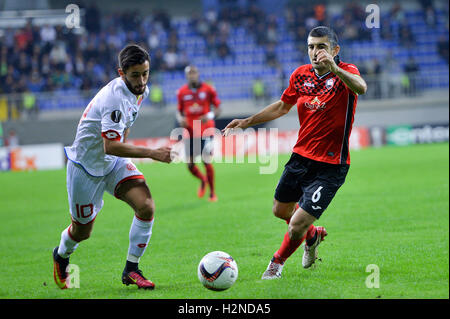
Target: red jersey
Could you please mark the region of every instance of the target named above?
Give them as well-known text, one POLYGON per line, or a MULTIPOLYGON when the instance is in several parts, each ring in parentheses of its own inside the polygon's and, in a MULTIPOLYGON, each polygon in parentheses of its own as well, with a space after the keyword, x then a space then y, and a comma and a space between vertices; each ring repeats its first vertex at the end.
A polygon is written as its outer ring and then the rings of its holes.
MULTIPOLYGON (((297 141, 292 151, 309 159, 334 164, 350 164, 349 139, 351 133, 357 101, 357 94, 350 90, 340 78, 331 72, 318 77, 310 63, 299 67, 291 75, 288 88, 282 93, 281 100, 288 104, 297 104, 300 127, 297 141)), ((359 75, 359 71, 355 65, 341 62, 337 66, 348 72, 359 75)))
POLYGON ((192 88, 188 86, 188 84, 183 85, 177 92, 178 106, 178 110, 186 119, 189 133, 194 137, 200 137, 205 129, 215 127, 215 120, 209 120, 204 123, 201 123, 201 128, 200 132, 193 132, 193 121, 198 119, 212 110, 211 104, 218 108, 221 102, 217 96, 216 90, 212 86, 202 82, 198 88, 192 88))

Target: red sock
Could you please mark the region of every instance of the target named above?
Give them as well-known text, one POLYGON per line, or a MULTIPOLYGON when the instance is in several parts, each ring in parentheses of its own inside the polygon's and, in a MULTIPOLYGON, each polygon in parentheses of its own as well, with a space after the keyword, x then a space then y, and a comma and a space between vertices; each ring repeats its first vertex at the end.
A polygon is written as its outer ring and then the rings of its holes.
POLYGON ((202 181, 205 181, 205 177, 200 171, 195 164, 188 166, 189 171, 196 177, 202 181))
POLYGON ((284 238, 280 248, 279 249, 274 255, 275 259, 276 262, 280 263, 284 263, 286 259, 290 257, 297 249, 305 239, 307 235, 303 236, 300 240, 291 240, 289 236, 289 232, 285 232, 284 238))
POLYGON ((208 182, 210 189, 211 195, 215 194, 214 185, 214 169, 212 165, 213 164, 205 163, 204 164, 206 169, 206 173, 208 182))
POLYGON ((314 225, 310 225, 306 234, 306 238, 307 240, 313 238, 315 234, 316 230, 316 227, 314 225))
POLYGON ((299 240, 291 240, 289 236, 289 232, 285 233, 283 241, 280 248, 279 249, 274 255, 276 262, 282 263, 293 254, 306 238, 307 239, 312 238, 315 232, 315 226, 311 224, 306 234, 299 240))

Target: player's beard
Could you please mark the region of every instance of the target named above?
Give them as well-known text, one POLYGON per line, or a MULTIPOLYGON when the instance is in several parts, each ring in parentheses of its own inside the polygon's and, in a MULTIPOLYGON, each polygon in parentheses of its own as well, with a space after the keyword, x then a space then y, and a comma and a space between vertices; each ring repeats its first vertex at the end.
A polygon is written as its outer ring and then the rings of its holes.
POLYGON ((130 91, 131 92, 136 95, 140 95, 144 93, 146 88, 146 82, 144 85, 142 89, 136 88, 138 87, 133 87, 133 86, 128 80, 125 76, 124 79, 124 80, 127 87, 130 91))
POLYGON ((194 89, 197 89, 200 85, 200 81, 198 80, 196 81, 191 81, 189 84, 190 87, 194 89))

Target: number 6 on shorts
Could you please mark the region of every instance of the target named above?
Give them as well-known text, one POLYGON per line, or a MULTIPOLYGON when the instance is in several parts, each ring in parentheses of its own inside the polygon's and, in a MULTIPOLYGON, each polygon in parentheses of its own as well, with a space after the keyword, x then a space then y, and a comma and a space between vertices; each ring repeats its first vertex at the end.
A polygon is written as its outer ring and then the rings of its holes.
POLYGON ((321 195, 320 191, 324 188, 321 186, 319 186, 317 190, 313 193, 312 198, 312 202, 315 203, 319 201, 321 196, 321 195))

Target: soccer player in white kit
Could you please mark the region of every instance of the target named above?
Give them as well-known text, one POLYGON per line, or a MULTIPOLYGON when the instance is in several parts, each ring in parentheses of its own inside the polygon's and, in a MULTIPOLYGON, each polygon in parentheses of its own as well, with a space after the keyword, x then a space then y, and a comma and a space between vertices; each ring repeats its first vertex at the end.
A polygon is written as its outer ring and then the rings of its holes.
POLYGON ((136 119, 143 100, 148 96, 149 90, 147 86, 150 67, 150 57, 144 49, 137 45, 127 45, 119 54, 119 67, 118 72, 120 76, 110 82, 98 92, 86 108, 79 122, 75 140, 72 146, 64 148, 68 159, 67 170, 67 189, 72 223, 62 232, 60 243, 53 251, 54 269, 54 280, 61 289, 69 288, 67 268, 70 254, 74 252, 80 242, 89 238, 96 217, 103 205, 103 195, 106 191, 129 204, 135 213, 130 229, 128 255, 122 277, 123 285, 135 284, 140 288, 151 289, 155 287, 154 283, 144 277, 138 266, 140 257, 144 254, 152 233, 155 206, 144 177, 129 158, 151 158, 157 161, 171 163, 171 147, 151 149, 125 143, 130 128, 136 119))

